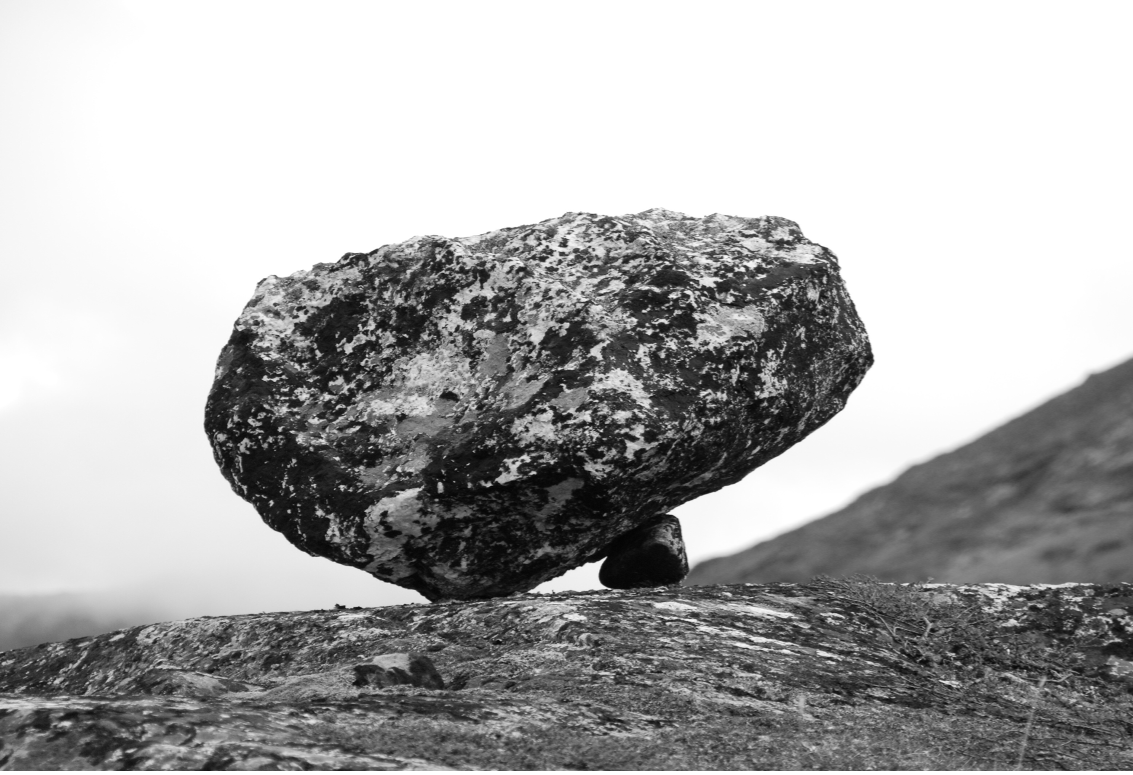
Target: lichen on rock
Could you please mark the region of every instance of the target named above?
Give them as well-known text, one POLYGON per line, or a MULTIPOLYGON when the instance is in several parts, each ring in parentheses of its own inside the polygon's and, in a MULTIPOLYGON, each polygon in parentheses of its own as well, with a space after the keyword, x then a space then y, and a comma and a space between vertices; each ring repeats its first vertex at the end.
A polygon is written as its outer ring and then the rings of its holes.
POLYGON ((301 549, 357 568, 435 599, 487 598, 525 590, 586 562, 601 559, 616 538, 698 496, 730 485, 805 437, 839 411, 872 362, 868 340, 829 251, 805 239, 797 225, 783 218, 690 217, 663 209, 619 217, 578 213, 467 238, 421 237, 260 283, 220 357, 206 412, 206 430, 222 472, 268 523, 301 549))

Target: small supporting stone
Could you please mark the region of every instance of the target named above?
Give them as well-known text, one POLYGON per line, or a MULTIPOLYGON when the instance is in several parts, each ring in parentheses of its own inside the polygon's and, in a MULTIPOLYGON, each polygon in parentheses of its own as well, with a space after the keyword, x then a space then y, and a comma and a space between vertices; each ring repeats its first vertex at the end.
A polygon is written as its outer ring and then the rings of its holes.
POLYGON ((673 515, 660 515, 620 536, 612 542, 599 573, 599 580, 606 588, 625 589, 660 586, 679 583, 688 575, 689 568, 679 520, 673 515))

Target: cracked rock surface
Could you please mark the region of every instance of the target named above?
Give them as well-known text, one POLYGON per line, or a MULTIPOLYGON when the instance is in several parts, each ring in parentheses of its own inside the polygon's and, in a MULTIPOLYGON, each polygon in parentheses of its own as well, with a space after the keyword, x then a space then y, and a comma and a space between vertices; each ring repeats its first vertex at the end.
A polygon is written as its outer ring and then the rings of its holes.
POLYGON ((1132 764, 1133 584, 1014 587, 1006 585, 896 585, 827 579, 806 584, 745 585, 517 596, 490 601, 206 618, 138 627, 106 635, 0 653, 0 769, 239 769, 354 768, 826 769, 910 766, 1011 769, 1026 729, 1025 766, 1073 769, 1128 769, 1132 764), (886 745, 919 729, 914 745, 941 745, 940 759, 846 759, 847 751, 871 734, 886 745), (359 680, 359 666, 403 669, 428 654, 419 685, 359 680), (815 752, 825 739, 834 739, 828 759, 815 752))
POLYGON ((483 598, 523 591, 586 562, 603 558, 614 539, 691 499, 733 483, 810 434, 839 411, 872 362, 870 346, 830 251, 807 240, 795 223, 779 217, 687 216, 664 209, 617 217, 579 213, 466 238, 421 237, 260 283, 220 357, 204 423, 218 464, 238 494, 250 501, 266 522, 300 548, 416 590, 432 600, 483 598))

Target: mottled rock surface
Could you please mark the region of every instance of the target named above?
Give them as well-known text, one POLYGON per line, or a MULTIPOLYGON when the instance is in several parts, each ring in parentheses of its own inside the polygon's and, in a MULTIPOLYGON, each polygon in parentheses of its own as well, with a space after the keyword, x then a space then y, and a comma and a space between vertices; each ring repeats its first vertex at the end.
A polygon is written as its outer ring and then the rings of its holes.
POLYGON ((353 685, 357 687, 373 686, 379 688, 402 685, 409 685, 432 689, 445 689, 444 681, 429 658, 420 654, 398 653, 378 656, 366 663, 354 666, 355 681, 353 685))
POLYGON ((619 217, 578 213, 467 238, 421 237, 259 284, 220 358, 206 413, 206 429, 222 472, 269 524, 303 549, 438 599, 484 598, 524 590, 605 554, 613 539, 682 503, 730 484, 799 441, 838 412, 873 360, 868 342, 830 251, 805 239, 795 223, 781 218, 689 217, 663 209, 619 217))
POLYGON ((1003 582, 1016 584, 1126 581, 1133 578, 1133 359, 1090 377, 1082 384, 956 450, 909 469, 892 482, 868 492, 842 510, 736 554, 697 564, 686 583, 701 584, 806 580, 816 575, 869 574, 888 581, 919 581, 928 578, 951 583, 1003 582))
POLYGON ((955 769, 994 768, 1129 769, 1133 764, 1133 585, 905 587, 862 581, 819 580, 810 584, 747 585, 525 596, 482 602, 208 618, 162 624, 0 654, 0 769, 494 768, 499 769, 955 769), (357 666, 409 662, 408 654, 428 654, 447 689, 357 682, 357 666))

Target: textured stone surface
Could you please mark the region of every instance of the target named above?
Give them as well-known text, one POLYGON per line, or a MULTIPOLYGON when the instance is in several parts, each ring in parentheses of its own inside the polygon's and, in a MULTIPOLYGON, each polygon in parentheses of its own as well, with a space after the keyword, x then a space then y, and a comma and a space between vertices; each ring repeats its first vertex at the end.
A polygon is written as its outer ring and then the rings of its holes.
MULTIPOLYGON (((139 627, 101 636, 0 653, 0 769, 496 768, 703 769, 863 769, 844 757, 846 748, 871 728, 883 740, 897 738, 914 718, 923 720, 928 737, 971 758, 968 768, 1014 768, 1025 728, 1031 730, 1025 765, 1075 769, 1128 769, 1133 763, 1128 720, 1133 702, 1133 585, 1034 587, 934 585, 918 589, 834 582, 517 596, 508 600, 207 618, 139 627), (448 688, 355 686, 353 668, 390 654, 428 654, 448 688), (154 671, 185 671, 192 680, 153 682, 154 671), (619 762, 589 758, 605 749, 629 752, 619 762), (831 759, 812 754, 831 738, 831 759), (202 676, 211 676, 209 695, 201 695, 202 676)), ((942 760, 929 758, 922 767, 940 770, 942 760)))
POLYGON ((445 689, 444 681, 429 658, 418 654, 398 653, 377 656, 369 662, 354 666, 354 685, 359 687, 372 686, 380 688, 401 685, 408 685, 432 689, 445 689))
POLYGON ((606 587, 617 589, 643 588, 677 584, 687 576, 689 567, 679 521, 673 515, 662 515, 622 535, 611 544, 609 552, 600 569, 599 580, 606 587))
POLYGON ((688 217, 661 209, 618 218, 579 213, 468 238, 421 237, 259 284, 221 356, 206 412, 206 429, 222 472, 268 523, 301 548, 438 599, 490 597, 526 589, 604 554, 614 538, 682 503, 728 485, 795 444, 839 411, 872 362, 868 341, 829 251, 806 240, 796 224, 782 218, 688 217))

